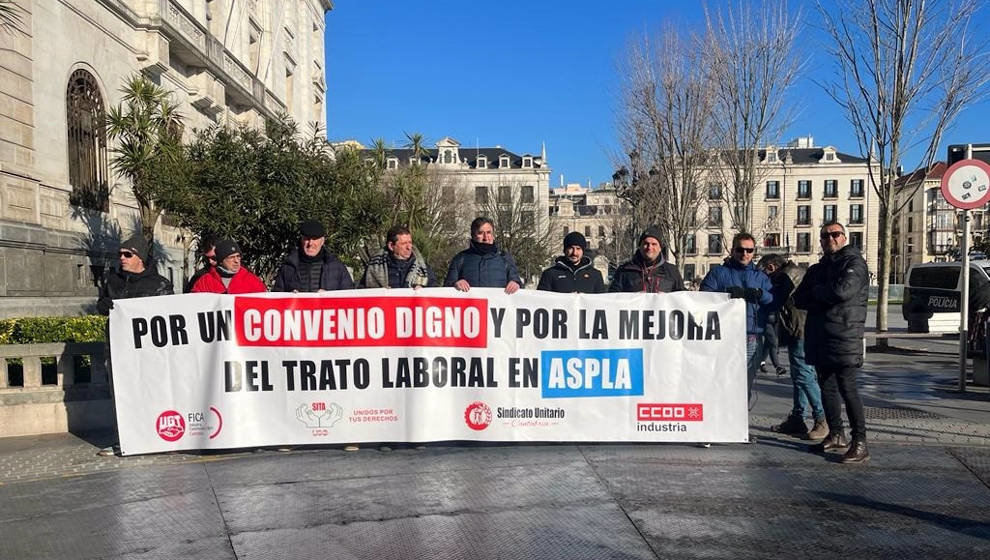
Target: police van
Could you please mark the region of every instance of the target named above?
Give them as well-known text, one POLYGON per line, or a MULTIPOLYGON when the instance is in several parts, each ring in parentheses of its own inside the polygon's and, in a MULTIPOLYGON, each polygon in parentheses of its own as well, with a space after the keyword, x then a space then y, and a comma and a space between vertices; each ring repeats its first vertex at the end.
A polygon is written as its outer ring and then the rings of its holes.
MULTIPOLYGON (((962 262, 940 262, 911 265, 907 272, 902 303, 902 315, 907 322, 909 332, 951 333, 958 332, 960 325, 960 297, 962 289, 962 262)), ((970 260, 970 289, 986 286, 990 281, 990 259, 970 260)))

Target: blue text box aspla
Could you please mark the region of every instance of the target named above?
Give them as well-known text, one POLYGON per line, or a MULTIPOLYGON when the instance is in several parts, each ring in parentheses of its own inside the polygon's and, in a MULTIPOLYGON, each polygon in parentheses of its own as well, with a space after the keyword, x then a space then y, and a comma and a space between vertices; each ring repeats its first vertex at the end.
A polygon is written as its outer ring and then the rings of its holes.
POLYGON ((643 349, 596 349, 594 350, 557 350, 541 352, 541 394, 543 398, 606 397, 613 396, 636 396, 643 395, 643 349))

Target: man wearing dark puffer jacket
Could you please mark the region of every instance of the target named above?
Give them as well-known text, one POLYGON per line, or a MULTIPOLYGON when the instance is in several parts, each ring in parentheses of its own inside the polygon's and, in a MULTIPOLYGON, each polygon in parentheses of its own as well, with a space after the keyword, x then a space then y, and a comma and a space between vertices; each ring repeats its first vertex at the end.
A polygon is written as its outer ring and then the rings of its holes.
POLYGON ((153 268, 145 266, 149 259, 149 247, 142 234, 137 234, 121 243, 118 255, 120 263, 120 270, 108 269, 101 287, 97 308, 100 314, 108 315, 113 306, 112 300, 173 294, 173 287, 171 282, 157 273, 153 268))
POLYGON ((815 366, 821 390, 829 433, 822 442, 812 447, 812 451, 823 452, 848 448, 842 459, 841 463, 862 463, 868 461, 870 456, 866 444, 865 416, 856 381, 857 371, 863 364, 863 339, 867 308, 869 277, 867 265, 858 248, 848 245, 845 228, 841 223, 831 222, 822 226, 820 240, 824 254, 818 263, 810 267, 793 297, 797 308, 808 310, 805 328, 805 350, 807 363, 815 366), (847 412, 852 431, 851 445, 846 438, 841 414, 843 401, 847 412))
POLYGON ((590 258, 584 255, 587 248, 587 242, 584 236, 578 232, 571 232, 563 238, 564 254, 556 259, 555 265, 545 270, 542 274, 537 289, 562 293, 601 293, 606 291, 601 272, 593 267, 590 258))
POLYGON ((510 255, 499 250, 494 241, 494 227, 492 221, 485 217, 479 217, 471 222, 471 239, 469 248, 457 254, 451 262, 444 284, 445 287, 454 287, 458 290, 466 292, 472 287, 483 287, 504 288, 505 293, 512 294, 519 290, 522 284, 514 259, 510 255))
POLYGON ((632 259, 621 264, 616 270, 609 288, 609 292, 627 292, 666 293, 684 290, 682 278, 676 267, 665 260, 663 256, 663 247, 659 231, 655 228, 649 227, 640 236, 637 250, 632 259))
POLYGON ((276 276, 273 292, 304 292, 308 293, 325 291, 353 289, 354 284, 348 269, 324 246, 326 233, 324 226, 319 221, 312 220, 301 223, 299 245, 287 254, 276 276))

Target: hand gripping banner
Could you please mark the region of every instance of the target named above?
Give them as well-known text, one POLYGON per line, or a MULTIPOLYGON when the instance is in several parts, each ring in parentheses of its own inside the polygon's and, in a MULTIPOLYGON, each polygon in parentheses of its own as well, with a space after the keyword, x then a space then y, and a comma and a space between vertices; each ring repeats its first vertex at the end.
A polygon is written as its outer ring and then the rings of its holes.
POLYGON ((121 450, 125 454, 282 445, 445 441, 745 442, 748 438, 744 305, 721 294, 682 292, 671 294, 561 294, 522 290, 510 296, 497 289, 473 289, 465 294, 445 287, 415 291, 378 289, 305 294, 258 294, 241 296, 196 294, 117 300, 110 318, 112 373, 121 450))

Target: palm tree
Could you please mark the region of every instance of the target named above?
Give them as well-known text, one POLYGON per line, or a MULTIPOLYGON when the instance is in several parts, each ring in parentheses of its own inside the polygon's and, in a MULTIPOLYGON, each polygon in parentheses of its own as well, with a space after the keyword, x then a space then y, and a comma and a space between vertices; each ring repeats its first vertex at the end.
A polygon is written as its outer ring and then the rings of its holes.
POLYGON ((424 136, 420 133, 404 133, 408 141, 405 147, 413 149, 413 157, 418 164, 421 160, 421 156, 428 155, 428 151, 424 144, 426 140, 424 136))
POLYGON ((11 0, 0 0, 0 32, 4 32, 13 34, 15 31, 23 33, 21 27, 23 20, 20 11, 22 10, 11 0))
POLYGON ((107 121, 107 135, 112 140, 117 140, 112 165, 115 171, 131 180, 132 190, 140 209, 142 224, 142 232, 150 244, 153 238, 154 229, 162 210, 155 204, 161 185, 156 179, 170 165, 182 158, 182 117, 177 110, 177 104, 172 101, 170 92, 140 75, 133 75, 121 90, 123 94, 123 103, 109 109, 107 121))

